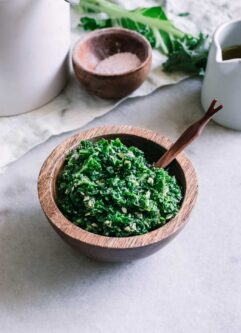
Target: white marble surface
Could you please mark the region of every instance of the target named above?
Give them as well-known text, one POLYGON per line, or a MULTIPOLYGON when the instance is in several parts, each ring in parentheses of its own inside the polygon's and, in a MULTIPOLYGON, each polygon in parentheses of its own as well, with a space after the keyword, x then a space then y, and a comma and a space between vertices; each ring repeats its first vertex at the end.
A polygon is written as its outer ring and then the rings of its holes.
MULTIPOLYGON (((195 165, 199 179, 200 191, 197 204, 188 225, 173 241, 155 255, 139 261, 120 265, 103 264, 94 262, 79 255, 59 238, 48 224, 39 206, 36 185, 39 169, 44 160, 54 147, 70 134, 55 137, 33 150, 11 166, 0 178, 0 333, 53 333, 57 332, 106 333, 161 333, 241 333, 241 327, 241 179, 240 175, 241 153, 241 133, 225 129, 211 122, 201 138, 186 150, 195 165)), ((88 127, 92 127, 107 124, 127 124, 149 128, 175 138, 192 122, 202 115, 200 104, 200 80, 189 79, 175 86, 163 88, 151 96, 126 102, 110 113, 92 122, 88 127)))

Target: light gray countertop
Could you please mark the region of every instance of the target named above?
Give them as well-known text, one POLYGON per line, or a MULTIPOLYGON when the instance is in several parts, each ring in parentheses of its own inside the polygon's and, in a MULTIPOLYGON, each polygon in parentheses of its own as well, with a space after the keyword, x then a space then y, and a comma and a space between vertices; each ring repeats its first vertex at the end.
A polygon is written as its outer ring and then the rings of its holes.
MULTIPOLYGON (((186 150, 198 173, 200 191, 197 204, 189 222, 183 231, 171 242, 156 254, 143 260, 120 265, 97 263, 81 256, 61 240, 48 224, 39 206, 36 184, 39 170, 44 160, 54 147, 70 134, 61 135, 52 139, 33 150, 8 168, 0 179, 0 333, 40 332, 45 333, 65 332, 98 333, 161 333, 241 333, 241 177, 240 173, 241 157, 241 133, 225 129, 211 122, 203 136, 186 150)), ((196 79, 189 79, 175 86, 162 88, 151 96, 126 102, 105 116, 94 121, 85 128, 109 124, 126 124, 148 128, 167 135, 174 139, 191 123, 203 114, 200 104, 200 81, 196 79)))

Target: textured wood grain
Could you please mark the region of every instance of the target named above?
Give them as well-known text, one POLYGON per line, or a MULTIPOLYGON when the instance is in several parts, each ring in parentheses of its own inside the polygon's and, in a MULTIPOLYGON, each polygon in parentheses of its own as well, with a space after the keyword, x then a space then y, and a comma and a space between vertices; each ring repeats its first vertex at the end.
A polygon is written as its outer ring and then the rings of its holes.
POLYGON ((215 114, 223 108, 223 105, 219 105, 219 106, 215 108, 215 105, 217 101, 215 98, 211 103, 209 108, 202 118, 187 128, 184 132, 170 148, 155 164, 156 167, 164 168, 168 166, 178 155, 182 151, 197 138, 200 136, 206 126, 213 116, 215 114))
POLYGON ((145 129, 135 128, 127 126, 109 126, 107 127, 95 128, 73 136, 67 139, 54 150, 44 163, 39 174, 38 187, 39 197, 42 208, 46 216, 51 224, 61 237, 74 247, 78 248, 80 252, 88 256, 99 260, 112 261, 122 261, 131 260, 147 256, 156 251, 170 240, 180 231, 187 221, 196 200, 198 184, 195 171, 191 163, 185 154, 181 153, 176 160, 169 166, 170 173, 175 175, 182 187, 184 197, 180 211, 176 217, 160 228, 143 235, 124 238, 106 237, 90 233, 80 228, 73 224, 64 217, 58 208, 55 202, 55 186, 57 176, 62 166, 69 151, 78 145, 80 141, 86 139, 97 140, 103 137, 109 139, 118 137, 127 145, 134 145, 143 150, 147 158, 151 162, 155 162, 172 144, 170 140, 161 135, 145 129))
POLYGON ((100 97, 110 99, 122 98, 128 95, 140 86, 146 78, 150 70, 152 58, 152 52, 149 42, 142 36, 136 32, 120 28, 110 28, 108 29, 98 30, 88 34, 86 38, 79 40, 74 47, 72 59, 75 73, 80 82, 91 92, 100 97), (98 63, 102 60, 116 53, 120 53, 121 52, 129 52, 137 55, 137 56, 141 61, 141 65, 135 69, 122 74, 103 75, 95 73, 94 70, 98 63))

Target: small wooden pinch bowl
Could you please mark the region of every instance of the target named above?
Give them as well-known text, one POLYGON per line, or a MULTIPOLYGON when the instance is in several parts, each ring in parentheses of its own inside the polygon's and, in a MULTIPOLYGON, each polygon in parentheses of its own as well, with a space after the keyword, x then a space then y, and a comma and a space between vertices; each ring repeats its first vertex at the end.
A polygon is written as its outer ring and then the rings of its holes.
POLYGON ((170 140, 164 136, 146 129, 135 128, 128 126, 108 126, 104 127, 91 129, 66 139, 63 143, 57 146, 46 160, 41 169, 38 181, 38 190, 40 203, 45 214, 48 220, 56 232, 68 243, 77 249, 83 254, 94 259, 103 261, 116 262, 130 261, 148 256, 159 250, 164 245, 172 239, 185 225, 194 206, 197 196, 197 191, 198 187, 196 173, 190 161, 183 152, 177 157, 168 168, 170 174, 174 175, 182 188, 183 194, 183 201, 179 212, 176 217, 163 226, 148 233, 139 236, 127 237, 108 237, 94 234, 84 230, 70 222, 60 211, 56 203, 56 180, 59 173, 64 164, 66 156, 69 152, 79 144, 81 140, 90 140, 97 141, 101 138, 112 139, 119 137, 125 145, 129 146, 133 145, 144 151, 145 155, 149 162, 155 162, 172 144, 170 140))
POLYGON ((152 52, 150 44, 143 36, 136 32, 121 28, 108 28, 94 31, 90 33, 84 38, 78 41, 74 46, 72 58, 74 70, 78 79, 84 87, 92 93, 102 98, 109 99, 117 99, 122 98, 128 95, 138 88, 145 80, 151 68, 152 56, 152 52), (136 55, 140 59, 141 63, 138 67, 132 70, 126 71, 120 74, 98 74, 95 69, 99 62, 108 57, 118 53, 122 53, 125 52, 129 52, 136 55))

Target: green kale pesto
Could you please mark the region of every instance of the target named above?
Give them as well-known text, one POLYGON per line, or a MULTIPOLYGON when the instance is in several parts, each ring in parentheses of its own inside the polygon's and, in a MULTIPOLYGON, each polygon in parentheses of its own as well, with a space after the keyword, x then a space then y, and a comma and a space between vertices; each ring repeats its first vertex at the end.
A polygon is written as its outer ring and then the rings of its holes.
POLYGON ((142 151, 135 147, 127 147, 118 138, 110 141, 102 139, 94 143, 90 141, 81 141, 78 147, 69 153, 64 166, 57 180, 57 204, 64 215, 76 225, 88 231, 96 234, 114 237, 126 237, 144 234, 163 225, 176 215, 180 207, 182 196, 181 190, 175 178, 163 169, 156 168, 148 163, 142 151))

